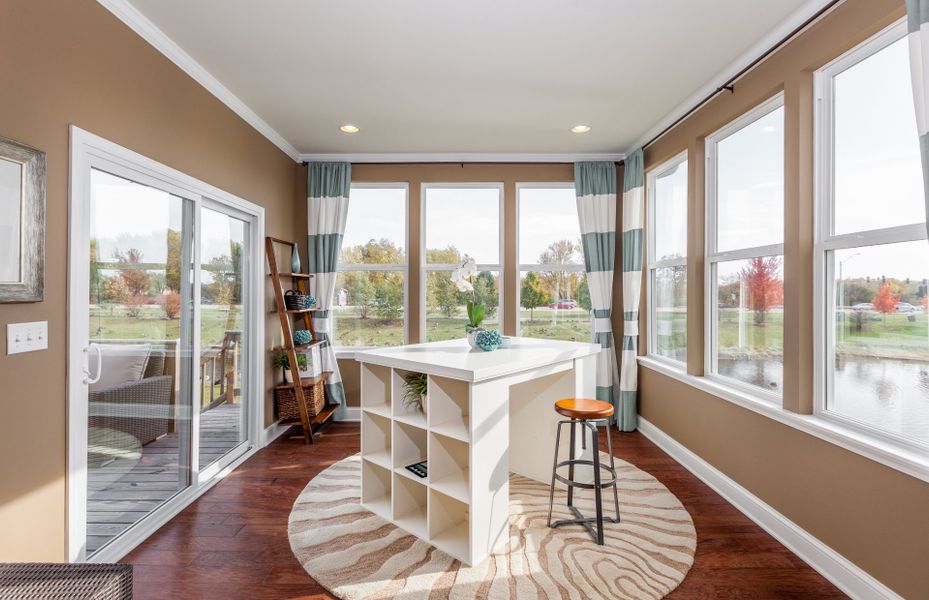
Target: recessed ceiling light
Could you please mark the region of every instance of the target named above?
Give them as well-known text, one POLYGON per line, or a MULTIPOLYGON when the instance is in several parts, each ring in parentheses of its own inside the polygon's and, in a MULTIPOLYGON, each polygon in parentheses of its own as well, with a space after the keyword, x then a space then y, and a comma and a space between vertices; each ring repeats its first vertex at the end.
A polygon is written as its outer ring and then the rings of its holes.
POLYGON ((591 127, 587 125, 576 125, 571 128, 571 132, 581 134, 591 131, 591 127))
POLYGON ((359 128, 357 126, 350 124, 345 124, 340 126, 340 130, 345 133, 353 134, 359 132, 359 128))

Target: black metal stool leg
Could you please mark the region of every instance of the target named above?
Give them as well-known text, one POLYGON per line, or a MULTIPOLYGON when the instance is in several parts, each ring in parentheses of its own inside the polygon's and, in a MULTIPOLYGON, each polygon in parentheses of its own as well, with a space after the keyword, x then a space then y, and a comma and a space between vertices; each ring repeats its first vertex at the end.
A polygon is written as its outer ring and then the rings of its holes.
MULTIPOLYGON (((578 421, 572 419, 570 423, 570 437, 569 460, 572 461, 576 460, 575 450, 576 436, 575 432, 578 421)), ((574 487, 569 484, 567 491, 567 507, 573 507, 573 495, 574 487)), ((569 470, 568 479, 574 482, 574 477, 575 471, 573 461, 569 464, 569 470)))
POLYGON ((612 450, 610 424, 608 419, 605 422, 607 438, 607 442, 610 461, 610 465, 615 482, 613 486, 613 491, 616 517, 614 521, 616 523, 622 522, 621 521, 618 498, 618 474, 615 467, 615 459, 612 450))
POLYGON ((598 439, 598 429, 596 424, 591 424, 593 458, 595 502, 597 529, 597 545, 604 545, 603 517, 602 504, 602 496, 600 466, 598 439))
POLYGON ((553 504, 556 476, 560 443, 561 428, 564 422, 559 422, 557 425, 556 442, 556 447, 555 447, 553 464, 551 485, 550 492, 550 504, 548 516, 548 526, 551 527, 552 520, 553 504))

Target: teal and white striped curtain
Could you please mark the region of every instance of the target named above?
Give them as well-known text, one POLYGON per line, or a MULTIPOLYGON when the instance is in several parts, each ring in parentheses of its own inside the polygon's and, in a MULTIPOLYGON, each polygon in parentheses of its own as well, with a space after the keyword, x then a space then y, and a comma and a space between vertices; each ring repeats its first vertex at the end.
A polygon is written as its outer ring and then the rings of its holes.
MULTIPOLYGON (((331 322, 330 312, 333 302, 337 266, 347 218, 351 178, 351 164, 344 162, 315 162, 308 165, 308 248, 309 272, 315 275, 311 282, 311 289, 321 310, 313 313, 313 325, 317 340, 330 340, 331 322)), ((322 370, 333 372, 325 386, 327 402, 340 405, 335 414, 336 419, 344 418, 346 413, 345 393, 332 344, 326 344, 321 347, 322 370)))
POLYGON ((927 232, 929 232, 929 0, 906 0, 907 14, 909 52, 911 76, 922 162, 922 167, 927 220, 927 232))
POLYGON ((642 271, 644 226, 644 159, 642 149, 637 149, 625 158, 623 197, 622 228, 622 253, 624 329, 621 349, 619 426, 622 431, 634 431, 637 426, 637 372, 638 322, 641 287, 643 279, 642 271))
POLYGON ((580 162, 575 164, 575 190, 584 257, 593 314, 593 342, 599 343, 602 349, 598 356, 596 395, 598 399, 612 403, 616 408, 616 415, 620 414, 616 384, 618 377, 611 320, 613 280, 616 244, 616 212, 617 198, 616 165, 612 162, 580 162))

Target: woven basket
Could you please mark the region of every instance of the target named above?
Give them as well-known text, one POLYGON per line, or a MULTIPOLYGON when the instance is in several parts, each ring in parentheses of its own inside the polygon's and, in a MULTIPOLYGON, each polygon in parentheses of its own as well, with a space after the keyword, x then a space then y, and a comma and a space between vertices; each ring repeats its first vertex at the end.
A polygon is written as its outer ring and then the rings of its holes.
MULTIPOLYGON (((275 398, 277 406, 278 418, 282 420, 300 420, 300 413, 294 386, 275 388, 275 398)), ((325 405, 324 386, 322 380, 315 383, 303 385, 304 396, 306 401, 308 418, 312 419, 322 411, 325 405)))

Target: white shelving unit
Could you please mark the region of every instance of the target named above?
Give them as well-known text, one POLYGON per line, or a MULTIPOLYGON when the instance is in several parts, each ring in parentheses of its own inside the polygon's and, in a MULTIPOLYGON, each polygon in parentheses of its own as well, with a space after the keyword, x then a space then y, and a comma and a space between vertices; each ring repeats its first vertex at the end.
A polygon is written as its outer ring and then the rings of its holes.
POLYGON ((591 395, 593 391, 597 345, 526 340, 514 349, 492 353, 470 352, 464 340, 358 352, 355 357, 360 363, 362 481, 361 502, 364 507, 468 565, 478 564, 508 539, 509 499, 509 471, 548 482, 557 416, 551 408, 553 400, 566 395, 591 395), (404 377, 411 372, 427 373, 428 385, 424 411, 403 405, 404 377), (420 478, 405 467, 427 460, 428 477, 420 478), (524 436, 510 430, 511 418, 519 420, 524 436))

